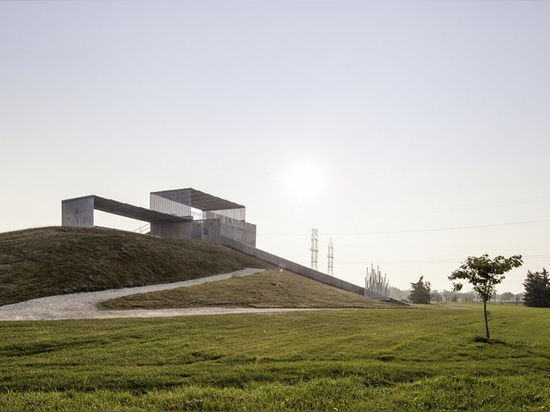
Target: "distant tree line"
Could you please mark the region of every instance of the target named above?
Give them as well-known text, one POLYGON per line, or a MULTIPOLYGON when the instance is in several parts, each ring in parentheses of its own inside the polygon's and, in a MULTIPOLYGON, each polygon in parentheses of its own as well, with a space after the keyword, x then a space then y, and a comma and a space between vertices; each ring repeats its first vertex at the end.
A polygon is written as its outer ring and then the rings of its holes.
MULTIPOLYGON (((430 303, 438 304, 439 303, 480 303, 481 299, 477 293, 473 291, 463 292, 459 292, 445 289, 439 290, 434 289, 430 291, 430 303)), ((501 294, 494 294, 491 299, 491 302, 500 303, 523 303, 523 294, 516 294, 509 292, 505 292, 501 294)), ((412 302, 410 299, 411 290, 402 290, 394 287, 390 287, 390 296, 395 299, 408 302, 412 302)))
MULTIPOLYGON (((407 292, 390 286, 390 294, 392 298, 417 304, 442 303, 466 303, 483 302, 480 296, 476 291, 462 292, 454 290, 431 290, 430 286, 430 282, 424 280, 422 275, 417 282, 410 283, 411 287, 407 292)), ((510 292, 505 292, 501 294, 492 293, 488 300, 495 302, 506 303, 517 303, 521 301, 525 305, 531 307, 550 307, 550 274, 544 267, 541 271, 534 272, 528 271, 523 285, 526 291, 522 294, 514 294, 510 292)))

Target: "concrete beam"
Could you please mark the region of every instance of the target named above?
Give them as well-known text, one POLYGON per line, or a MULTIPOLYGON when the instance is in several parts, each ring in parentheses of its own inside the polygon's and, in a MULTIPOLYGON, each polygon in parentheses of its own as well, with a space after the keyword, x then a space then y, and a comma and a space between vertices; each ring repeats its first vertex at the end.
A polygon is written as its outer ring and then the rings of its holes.
POLYGON ((182 223, 191 221, 193 217, 187 216, 181 217, 167 214, 100 197, 95 195, 91 195, 78 198, 62 200, 62 226, 69 226, 94 227, 94 210, 98 210, 113 214, 146 222, 153 223, 165 223, 169 222, 176 223, 182 223))

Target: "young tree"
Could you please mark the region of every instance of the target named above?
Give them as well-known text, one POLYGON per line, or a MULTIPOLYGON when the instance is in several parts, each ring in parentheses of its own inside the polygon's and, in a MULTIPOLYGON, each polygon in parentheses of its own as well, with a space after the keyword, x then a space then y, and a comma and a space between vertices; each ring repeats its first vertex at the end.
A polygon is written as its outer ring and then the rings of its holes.
POLYGON ((532 273, 528 271, 526 279, 522 285, 525 287, 524 302, 525 306, 538 307, 550 307, 550 279, 548 273, 544 267, 541 273, 538 272, 532 273))
POLYGON ((411 283, 411 289, 409 295, 409 299, 412 303, 417 304, 429 304, 431 296, 430 295, 430 283, 426 281, 425 283, 423 280, 423 276, 420 276, 419 281, 415 283, 411 283))
MULTIPOLYGON (((522 255, 515 255, 509 258, 498 256, 491 260, 486 253, 480 257, 468 257, 466 261, 448 277, 450 281, 465 280, 473 285, 473 289, 479 295, 483 302, 486 334, 486 338, 490 341, 490 334, 488 325, 487 304, 496 291, 496 285, 501 283, 504 278, 504 274, 514 268, 522 266, 522 255)), ((455 282, 453 285, 454 290, 458 291, 462 289, 463 285, 459 282, 455 282)))

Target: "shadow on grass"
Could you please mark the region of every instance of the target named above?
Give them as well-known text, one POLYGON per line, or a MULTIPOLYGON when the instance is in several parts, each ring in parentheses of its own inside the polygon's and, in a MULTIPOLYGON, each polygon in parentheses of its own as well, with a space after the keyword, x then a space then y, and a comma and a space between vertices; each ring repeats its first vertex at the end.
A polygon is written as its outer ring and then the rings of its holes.
POLYGON ((500 344, 505 345, 507 346, 506 342, 496 339, 492 338, 488 338, 484 336, 477 335, 473 339, 475 343, 479 343, 496 344, 500 344))

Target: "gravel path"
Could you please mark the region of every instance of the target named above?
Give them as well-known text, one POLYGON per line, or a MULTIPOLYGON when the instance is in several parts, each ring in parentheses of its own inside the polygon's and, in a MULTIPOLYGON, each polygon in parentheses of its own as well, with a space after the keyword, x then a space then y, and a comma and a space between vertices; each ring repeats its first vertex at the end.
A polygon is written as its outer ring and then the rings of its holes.
POLYGON ((246 276, 263 271, 263 269, 254 269, 250 268, 235 272, 175 283, 109 290, 94 292, 87 292, 39 298, 15 304, 0 306, 0 320, 10 321, 23 320, 91 319, 142 317, 162 317, 216 314, 247 313, 269 312, 291 310, 296 309, 284 309, 226 308, 218 307, 153 310, 100 310, 96 307, 98 302, 138 293, 144 293, 181 287, 197 285, 202 283, 222 280, 237 276, 246 276))

